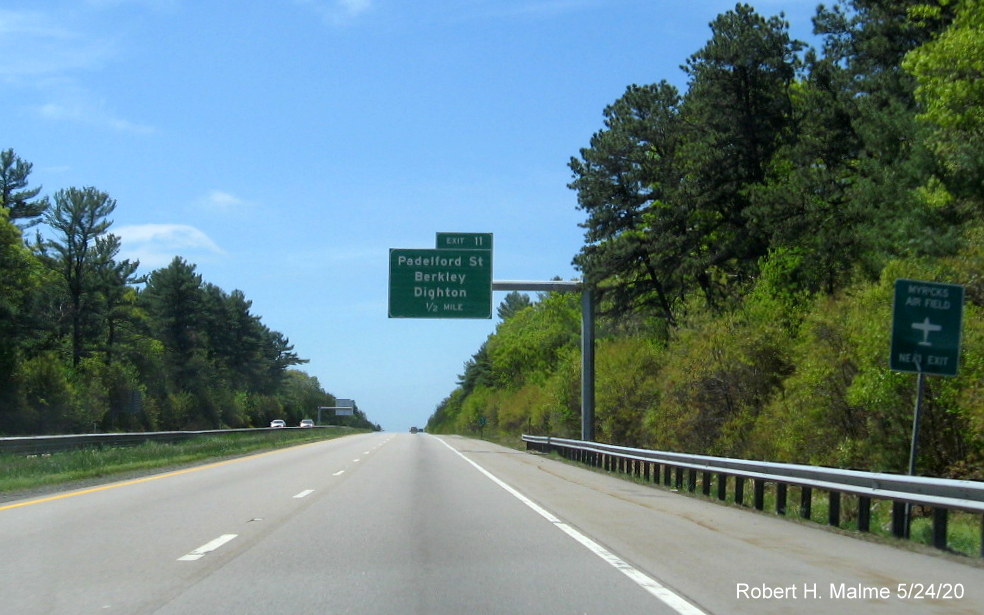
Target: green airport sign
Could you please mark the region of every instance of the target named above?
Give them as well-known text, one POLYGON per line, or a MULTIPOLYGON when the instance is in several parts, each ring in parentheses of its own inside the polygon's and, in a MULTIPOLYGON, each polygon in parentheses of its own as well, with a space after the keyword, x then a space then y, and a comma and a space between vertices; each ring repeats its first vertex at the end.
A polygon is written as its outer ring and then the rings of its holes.
POLYGON ((890 368, 894 370, 945 376, 956 376, 959 363, 964 287, 960 285, 901 279, 897 279, 895 285, 890 362, 890 368))

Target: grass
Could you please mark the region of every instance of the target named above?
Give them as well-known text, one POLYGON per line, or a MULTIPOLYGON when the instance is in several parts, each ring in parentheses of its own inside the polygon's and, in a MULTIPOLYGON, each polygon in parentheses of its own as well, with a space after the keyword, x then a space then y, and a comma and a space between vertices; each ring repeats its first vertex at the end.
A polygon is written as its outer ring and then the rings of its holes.
POLYGON ((195 437, 180 443, 147 442, 137 446, 125 447, 94 447, 48 454, 27 456, 8 453, 0 454, 0 495, 94 479, 107 478, 130 473, 159 469, 257 452, 339 437, 353 433, 351 429, 329 427, 316 429, 261 431, 254 433, 236 433, 195 437))

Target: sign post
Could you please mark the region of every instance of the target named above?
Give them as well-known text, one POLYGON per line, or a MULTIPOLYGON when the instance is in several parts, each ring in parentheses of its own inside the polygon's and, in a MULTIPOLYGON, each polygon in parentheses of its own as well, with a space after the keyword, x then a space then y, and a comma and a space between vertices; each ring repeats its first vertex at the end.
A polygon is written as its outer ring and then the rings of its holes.
MULTIPOLYGON (((919 434, 926 375, 956 376, 958 371, 964 292, 963 286, 905 279, 897 279, 895 284, 890 362, 890 369, 917 373, 916 395, 908 471, 909 475, 916 475, 919 434)), ((909 537, 911 514, 911 504, 906 504, 904 527, 904 537, 909 537)))

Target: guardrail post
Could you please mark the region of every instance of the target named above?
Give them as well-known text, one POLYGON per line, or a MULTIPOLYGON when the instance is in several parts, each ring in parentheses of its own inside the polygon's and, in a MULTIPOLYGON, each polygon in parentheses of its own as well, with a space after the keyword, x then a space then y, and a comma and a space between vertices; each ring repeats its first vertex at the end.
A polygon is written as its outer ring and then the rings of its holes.
POLYGON ((839 527, 840 523, 840 514, 841 496, 840 492, 834 491, 829 491, 829 499, 828 522, 830 526, 839 527))
POLYGON ((688 472, 688 483, 687 487, 688 491, 692 493, 696 491, 697 471, 691 468, 688 472))
POLYGON ((663 473, 663 481, 664 485, 668 487, 672 485, 672 467, 665 463, 663 473))
POLYGON ((859 496, 858 501, 858 530, 862 532, 870 532, 871 503, 871 498, 864 496, 859 496))
POLYGON ((711 485, 712 479, 712 473, 707 471, 702 471, 702 492, 704 496, 710 496, 711 485))
POLYGON ((943 550, 947 549, 947 538, 948 512, 947 508, 937 507, 933 509, 933 543, 936 548, 943 550))
POLYGON ((753 480, 754 505, 755 509, 760 511, 764 509, 764 503, 765 481, 758 479, 753 480))
POLYGON ((800 517, 806 519, 810 519, 812 515, 812 488, 803 486, 801 489, 800 517))
POLYGON ((776 513, 781 516, 785 516, 787 507, 787 483, 777 483, 776 488, 776 513))
POLYGON ((723 473, 719 473, 718 476, 717 492, 717 496, 720 501, 725 501, 727 497, 727 482, 728 476, 723 473))
POLYGON ((675 468, 675 476, 674 487, 679 491, 683 486, 683 468, 679 466, 675 468))
POLYGON ((892 532, 895 537, 900 538, 908 538, 908 524, 907 505, 905 502, 893 501, 892 514, 892 532))
POLYGON ((735 478, 735 493, 734 500, 736 504, 743 506, 744 504, 744 483, 745 481, 744 477, 736 475, 735 478))

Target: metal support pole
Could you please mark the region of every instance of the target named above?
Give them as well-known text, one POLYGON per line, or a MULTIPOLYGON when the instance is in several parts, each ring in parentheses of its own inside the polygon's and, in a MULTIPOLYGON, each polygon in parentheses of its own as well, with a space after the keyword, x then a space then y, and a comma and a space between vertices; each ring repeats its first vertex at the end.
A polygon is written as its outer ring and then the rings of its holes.
POLYGON ((924 396, 925 382, 925 372, 919 372, 917 380, 917 390, 913 423, 908 474, 912 476, 916 475, 916 471, 918 450, 918 439, 920 427, 922 410, 922 401, 924 396))
POLYGON ((581 341, 582 358, 581 389, 581 440, 586 441, 594 441, 595 437, 594 421, 595 407, 595 349, 594 300, 589 286, 578 281, 519 281, 499 280, 492 283, 492 291, 578 292, 582 292, 582 318, 581 341))
MULTIPOLYGON (((910 452, 908 471, 909 476, 915 476, 916 472, 918 451, 918 442, 925 385, 925 372, 919 371, 917 378, 917 386, 910 452)), ((904 526, 904 537, 909 539, 910 535, 912 518, 912 504, 906 502, 904 526)))
POLYGON ((581 333, 582 351, 581 404, 582 413, 581 438, 584 441, 594 441, 595 437, 594 421, 595 383, 595 337, 593 296, 589 287, 585 284, 582 288, 582 329, 581 333))

